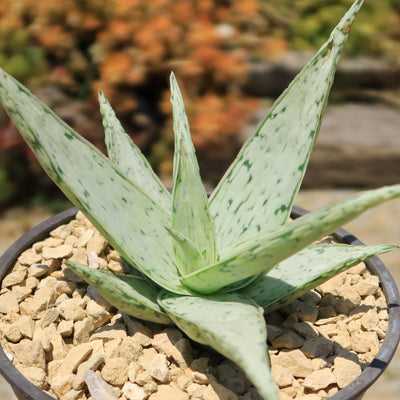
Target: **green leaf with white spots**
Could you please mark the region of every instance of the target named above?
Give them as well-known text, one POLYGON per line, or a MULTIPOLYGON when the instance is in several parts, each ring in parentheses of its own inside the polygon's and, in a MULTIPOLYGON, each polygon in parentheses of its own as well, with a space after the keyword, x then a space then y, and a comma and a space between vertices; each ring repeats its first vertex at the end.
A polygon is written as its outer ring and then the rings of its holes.
POLYGON ((174 253, 171 239, 164 226, 171 226, 170 214, 146 195, 139 187, 131 182, 97 149, 74 131, 33 95, 26 88, 0 69, 0 99, 6 111, 17 127, 19 131, 31 148, 44 169, 72 202, 81 209, 94 225, 120 254, 126 260, 159 285, 173 292, 187 294, 188 292, 180 283, 174 259, 174 253))
POLYGON ((167 324, 171 324, 171 321, 167 314, 162 310, 157 302, 157 297, 159 293, 160 289, 151 284, 146 280, 137 276, 120 275, 116 275, 106 271, 94 269, 84 265, 66 260, 67 267, 80 276, 97 290, 101 296, 120 311, 137 318, 158 323, 167 324))
POLYGON ((301 250, 322 237, 333 232, 346 223, 357 217, 363 212, 386 201, 400 196, 400 184, 363 192, 303 216, 272 231, 266 231, 242 242, 220 254, 220 261, 213 265, 206 267, 180 279, 183 283, 195 291, 202 293, 212 293, 227 285, 262 272, 267 272, 280 262, 301 250))
POLYGON ((106 144, 109 158, 120 171, 130 180, 142 189, 151 198, 167 210, 170 211, 171 207, 171 196, 165 187, 154 172, 149 163, 140 150, 126 133, 111 106, 105 97, 102 91, 99 91, 99 101, 105 133, 106 144))
POLYGON ((275 103, 268 115, 254 136, 246 142, 235 161, 228 170, 212 195, 210 201, 210 211, 214 221, 219 252, 264 230, 271 230, 285 223, 289 216, 293 201, 301 183, 317 135, 340 54, 351 24, 362 4, 362 1, 356 1, 333 31, 328 41, 324 44, 316 55, 304 68, 275 103))
POLYGON ((173 240, 176 247, 179 247, 179 251, 175 252, 176 263, 180 274, 185 275, 195 271, 205 266, 206 265, 205 261, 203 257, 193 243, 181 233, 171 228, 165 227, 170 234, 173 240))
MULTIPOLYGON (((173 187, 172 196, 173 200, 172 213, 172 228, 181 233, 193 243, 195 248, 199 250, 207 265, 216 261, 216 246, 213 222, 209 213, 207 193, 203 184, 201 178, 193 144, 191 139, 188 120, 185 111, 183 100, 176 80, 174 74, 171 74, 170 80, 171 88, 171 100, 173 112, 173 120, 175 136, 174 169, 173 167, 173 187)), ((185 265, 190 263, 190 259, 185 259, 187 253, 182 251, 182 246, 175 246, 174 247, 177 257, 177 262, 184 262, 183 268, 187 268, 185 265)))
POLYGON ((344 244, 322 244, 320 245, 312 245, 302 250, 276 265, 272 270, 260 277, 254 282, 241 290, 242 293, 251 298, 258 304, 264 308, 266 313, 274 311, 290 303, 297 298, 341 272, 369 258, 398 248, 400 246, 392 245, 352 246, 344 244))
POLYGON ((233 361, 244 370, 250 380, 266 400, 274 400, 279 398, 271 375, 267 352, 267 331, 262 308, 258 307, 249 299, 243 295, 236 293, 221 294, 203 297, 176 296, 165 292, 161 292, 158 300, 161 306, 180 329, 184 331, 191 339, 203 344, 210 346, 227 358, 233 361))

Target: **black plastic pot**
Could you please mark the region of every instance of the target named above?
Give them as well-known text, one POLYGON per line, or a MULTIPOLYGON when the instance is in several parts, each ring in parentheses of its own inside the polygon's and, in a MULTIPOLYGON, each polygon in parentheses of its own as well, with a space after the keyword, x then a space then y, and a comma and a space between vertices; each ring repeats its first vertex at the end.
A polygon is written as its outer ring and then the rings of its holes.
MULTIPOLYGON (((360 399, 367 389, 377 380, 389 363, 395 353, 400 337, 400 297, 398 289, 390 273, 378 257, 374 257, 365 262, 369 271, 379 277, 382 289, 387 299, 389 316, 389 326, 382 346, 370 365, 363 371, 361 375, 344 388, 329 398, 331 400, 351 400, 360 399)), ((0 259, 0 281, 13 266, 21 253, 38 241, 45 239, 51 231, 57 227, 70 221, 76 214, 78 208, 71 208, 41 223, 17 240, 4 254, 0 259)), ((55 400, 32 384, 16 369, 7 357, 0 346, 0 372, 12 387, 18 399, 23 400, 55 400)), ((333 234, 336 240, 346 244, 364 244, 344 229, 340 229, 333 234)), ((296 218, 306 213, 306 211, 295 206, 292 212, 292 217, 296 218)))

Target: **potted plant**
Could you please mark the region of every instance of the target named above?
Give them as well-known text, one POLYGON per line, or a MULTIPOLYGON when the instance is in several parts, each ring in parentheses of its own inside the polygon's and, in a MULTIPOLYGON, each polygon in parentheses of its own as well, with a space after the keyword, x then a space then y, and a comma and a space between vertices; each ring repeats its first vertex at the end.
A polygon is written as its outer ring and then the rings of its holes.
MULTIPOLYGON (((49 175, 129 265, 130 275, 119 275, 92 268, 67 259, 64 264, 96 289, 102 296, 119 310, 136 318, 164 324, 175 324, 190 338, 204 345, 208 345, 243 369, 262 397, 269 400, 279 398, 270 370, 266 344, 266 329, 263 313, 288 304, 314 287, 347 268, 372 256, 395 249, 396 245, 367 246, 315 243, 364 211, 383 202, 400 196, 400 184, 365 192, 288 222, 294 197, 301 183, 318 130, 342 47, 354 18, 363 3, 357 0, 349 10, 316 55, 305 67, 276 102, 255 134, 244 146, 236 159, 209 198, 201 181, 182 98, 175 77, 171 74, 171 98, 174 118, 175 148, 172 196, 162 185, 143 156, 126 135, 103 94, 99 95, 109 159, 102 154, 69 127, 19 83, 2 70, 0 74, 0 99, 5 109, 49 175), (309 264, 317 256, 318 265, 309 264)), ((399 301, 391 282, 386 288, 389 302, 399 301)), ((389 338, 393 352, 399 335, 389 338)), ((72 216, 68 213, 57 217, 56 223, 72 216)), ((15 371, 7 364, 6 379, 15 371)), ((358 395, 357 389, 348 398, 358 395)))

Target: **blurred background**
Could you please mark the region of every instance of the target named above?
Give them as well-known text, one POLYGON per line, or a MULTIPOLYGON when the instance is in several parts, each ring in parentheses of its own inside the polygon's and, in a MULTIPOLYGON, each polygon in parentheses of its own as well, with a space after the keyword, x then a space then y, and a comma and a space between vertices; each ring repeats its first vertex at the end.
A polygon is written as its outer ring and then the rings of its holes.
MULTIPOLYGON (((97 100, 98 89, 102 90, 111 103, 126 130, 146 155, 159 175, 168 186, 171 182, 173 141, 168 82, 170 71, 174 71, 180 83, 204 182, 211 187, 216 184, 246 138, 252 134, 276 98, 328 37, 330 32, 351 4, 351 0, 64 0, 0 0, 0 66, 26 85, 72 127, 104 151, 104 136, 97 100)), ((358 190, 400 182, 400 0, 366 0, 350 34, 338 71, 321 131, 296 203, 308 209, 315 209, 358 190)), ((0 254, 21 234, 46 217, 70 206, 43 171, 4 112, 0 107, 0 254)), ((367 243, 400 242, 400 224, 392 221, 400 214, 399 202, 391 202, 366 214, 346 227, 367 243)), ((400 355, 366 398, 395 399, 399 389, 400 355)), ((399 254, 385 255, 385 261, 400 284, 399 254)))

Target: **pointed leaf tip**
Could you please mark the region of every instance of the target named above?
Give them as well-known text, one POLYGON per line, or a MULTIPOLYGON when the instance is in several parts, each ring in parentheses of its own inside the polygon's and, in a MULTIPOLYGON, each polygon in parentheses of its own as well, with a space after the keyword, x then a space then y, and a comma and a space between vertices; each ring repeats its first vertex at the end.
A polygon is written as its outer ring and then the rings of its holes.
MULTIPOLYGON (((175 138, 174 142, 175 146, 173 171, 172 212, 172 228, 189 240, 200 253, 207 265, 216 261, 216 245, 214 227, 209 210, 207 194, 201 178, 194 147, 191 137, 188 120, 185 111, 183 99, 178 85, 175 76, 171 73, 171 100, 173 112, 173 122, 175 138)), ((187 266, 191 264, 190 252, 185 251, 183 247, 175 240, 174 247, 177 263, 181 261, 180 269, 187 270, 187 266)))
POLYGON ((122 126, 110 104, 101 90, 99 90, 99 96, 98 96, 105 134, 105 141, 109 158, 112 162, 131 182, 135 184, 152 199, 159 204, 169 212, 171 205, 171 196, 165 187, 152 169, 148 161, 126 132, 122 126))

